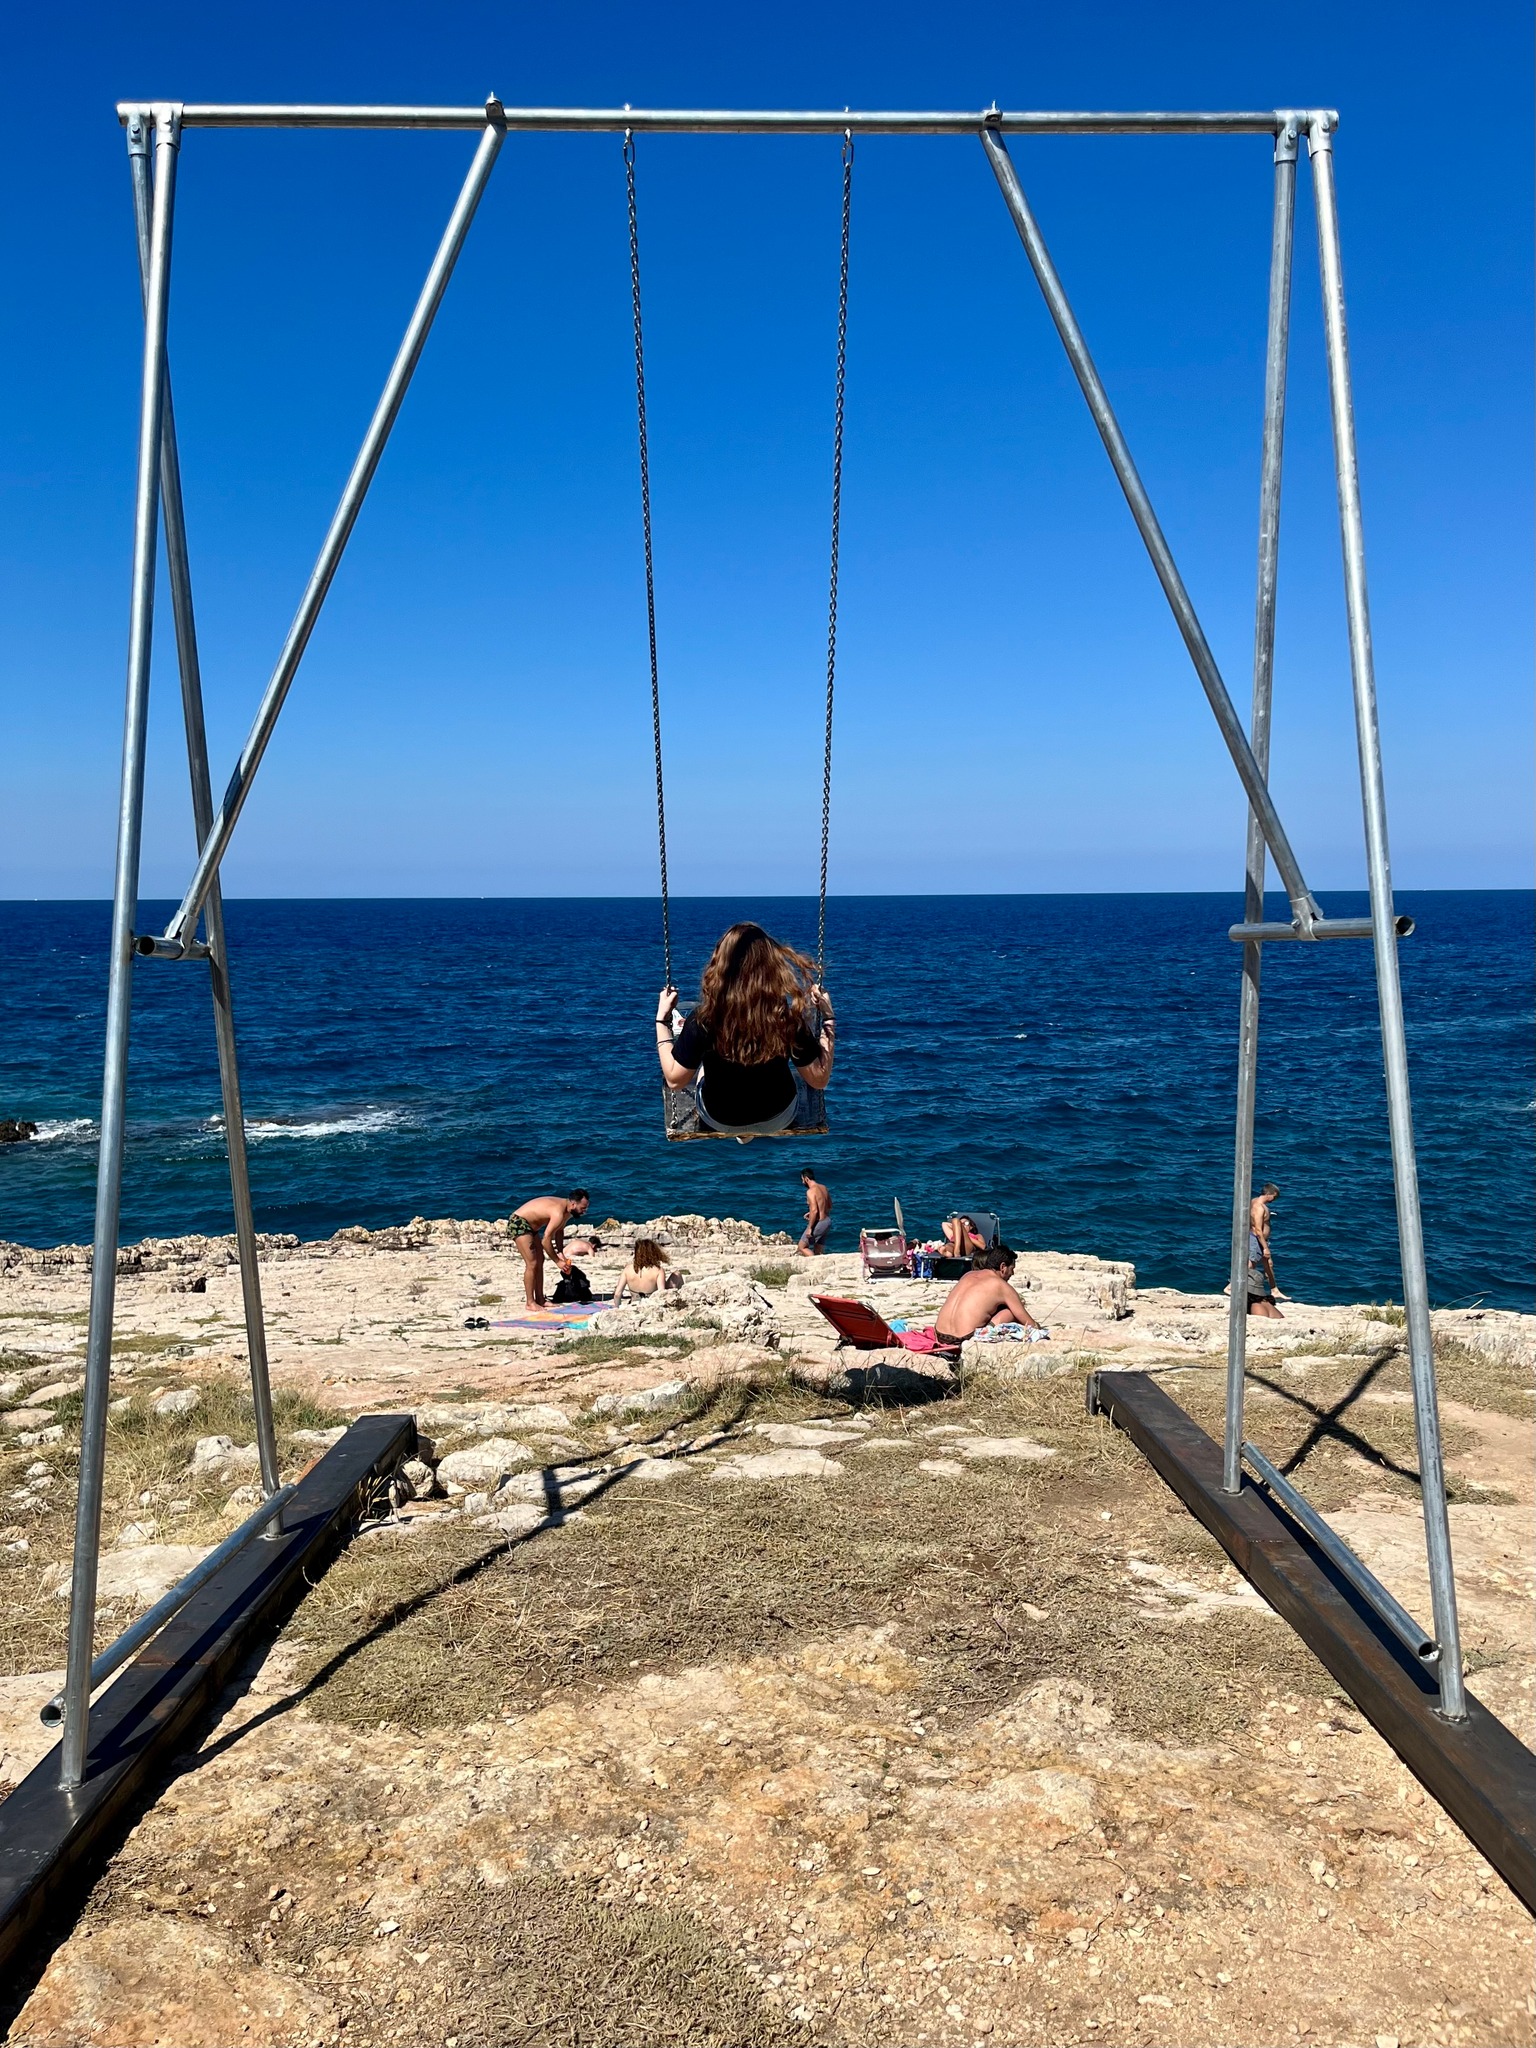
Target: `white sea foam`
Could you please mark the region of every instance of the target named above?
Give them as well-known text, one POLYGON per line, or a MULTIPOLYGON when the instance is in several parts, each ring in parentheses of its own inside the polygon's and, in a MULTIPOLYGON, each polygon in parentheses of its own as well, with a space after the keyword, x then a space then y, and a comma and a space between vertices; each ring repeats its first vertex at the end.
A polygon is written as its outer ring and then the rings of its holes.
POLYGON ((399 1127, 416 1121, 401 1110, 369 1106, 359 1111, 309 1119, 246 1119, 247 1142, 262 1142, 279 1139, 326 1139, 336 1137, 365 1136, 399 1127))
POLYGON ((88 1118, 39 1120, 33 1142, 84 1142, 95 1138, 97 1131, 96 1120, 88 1118))

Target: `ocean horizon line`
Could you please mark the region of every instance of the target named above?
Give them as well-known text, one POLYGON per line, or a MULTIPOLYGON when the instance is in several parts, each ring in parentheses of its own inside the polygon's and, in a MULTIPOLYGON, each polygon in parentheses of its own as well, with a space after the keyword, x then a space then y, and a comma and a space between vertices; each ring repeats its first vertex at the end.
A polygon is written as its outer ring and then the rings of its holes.
MULTIPOLYGON (((1244 890, 1240 882, 1227 888, 1198 889, 954 890, 920 889, 828 892, 828 902, 869 903, 920 900, 968 902, 1109 900, 1138 899, 1154 901, 1242 900, 1244 890)), ((390 892, 303 894, 289 892, 222 895, 225 904, 480 903, 629 903, 661 900, 655 890, 566 892, 524 895, 495 892, 410 893, 390 892)), ((1536 897, 1536 885, 1399 885, 1394 890, 1394 901, 1407 897, 1536 897)), ((670 890, 670 900, 676 903, 781 902, 816 902, 817 892, 747 889, 702 893, 670 890)), ((0 908, 46 905, 111 907, 112 896, 0 896, 0 908)), ((1365 898, 1369 892, 1364 884, 1312 884, 1316 894, 1365 898)), ((140 893, 139 904, 177 904, 179 897, 170 894, 140 893)), ((1287 902, 1284 890, 1266 889, 1266 901, 1287 902)))

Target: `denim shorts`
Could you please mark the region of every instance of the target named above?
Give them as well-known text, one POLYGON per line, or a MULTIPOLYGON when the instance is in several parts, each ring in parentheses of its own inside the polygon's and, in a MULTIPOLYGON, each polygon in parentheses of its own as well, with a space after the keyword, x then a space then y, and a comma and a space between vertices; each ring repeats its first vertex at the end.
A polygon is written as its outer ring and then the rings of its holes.
POLYGON ((794 1075, 796 1092, 793 1101, 772 1118, 749 1124, 727 1124, 719 1122, 710 1115, 702 1099, 702 1074, 694 1085, 694 1095, 700 1119, 708 1128, 735 1135, 769 1135, 784 1131, 805 1120, 808 1112, 808 1091, 799 1070, 795 1068, 794 1075))

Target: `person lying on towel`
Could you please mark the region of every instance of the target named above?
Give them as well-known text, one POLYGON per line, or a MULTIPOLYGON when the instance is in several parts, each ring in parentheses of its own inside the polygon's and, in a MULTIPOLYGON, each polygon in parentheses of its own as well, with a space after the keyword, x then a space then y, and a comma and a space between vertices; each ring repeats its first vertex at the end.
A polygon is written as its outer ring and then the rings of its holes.
POLYGON ((1000 1243, 984 1253, 975 1267, 954 1284, 938 1315, 935 1327, 936 1343, 946 1347, 956 1347, 986 1327, 1019 1324, 1026 1330, 1042 1329, 1010 1283, 1017 1263, 1014 1250, 1000 1243))
POLYGON ((732 926, 719 941, 702 976, 699 1001, 675 1033, 673 1023, 679 992, 670 985, 659 993, 655 1040, 662 1074, 669 1090, 694 1089, 701 1119, 710 1128, 735 1134, 764 1135, 788 1129, 799 1120, 807 1089, 825 1090, 834 1065, 835 1021, 829 997, 815 981, 813 963, 750 922, 732 926))

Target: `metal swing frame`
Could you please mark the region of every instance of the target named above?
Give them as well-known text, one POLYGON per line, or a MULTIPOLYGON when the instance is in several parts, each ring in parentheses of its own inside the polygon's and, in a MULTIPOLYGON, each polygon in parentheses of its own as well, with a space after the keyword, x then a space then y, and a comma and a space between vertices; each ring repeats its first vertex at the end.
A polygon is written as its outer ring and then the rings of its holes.
MULTIPOLYGON (((133 182, 145 312, 124 727, 88 1345, 61 1758, 63 1786, 79 1786, 87 1755, 90 1689, 128 1653, 121 1640, 92 1662, 123 1152, 132 976, 135 960, 206 962, 212 995, 263 1486, 268 1498, 243 1538, 281 1532, 282 1511, 219 882, 220 866, 394 424, 485 187, 508 133, 552 132, 945 137, 980 140, 1248 798, 1245 917, 1229 934, 1243 946, 1224 1488, 1244 1492, 1244 1459, 1342 1561, 1353 1556, 1245 1440, 1243 1424, 1247 1208, 1250 1192, 1262 945, 1368 937, 1374 950, 1433 1615, 1432 1635, 1402 1618, 1438 1684, 1439 1710, 1449 1728, 1466 1720, 1396 946, 1412 925, 1393 909, 1332 152, 1338 116, 1326 109, 1215 113, 727 111, 507 108, 493 97, 483 107, 201 105, 155 102, 120 105, 133 182), (237 763, 216 809, 212 799, 167 353, 173 210, 181 143, 187 130, 260 128, 457 130, 478 136, 472 160, 237 763), (1154 512, 1007 148, 1008 136, 1253 136, 1273 144, 1274 198, 1251 731, 1245 732, 1154 512), (1267 787, 1295 180, 1302 138, 1312 164, 1371 912, 1368 919, 1328 919, 1312 896, 1267 787), (198 847, 192 879, 163 934, 136 932, 157 541, 163 520, 198 847), (1289 924, 1263 921, 1265 858, 1272 855, 1293 910, 1289 924)), ((1341 1566, 1389 1623, 1395 1605, 1357 1559, 1341 1566)))

